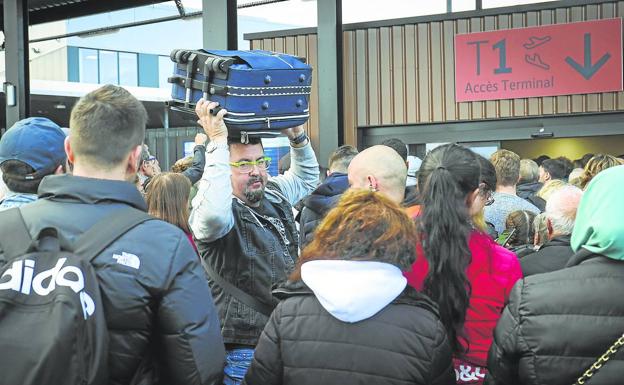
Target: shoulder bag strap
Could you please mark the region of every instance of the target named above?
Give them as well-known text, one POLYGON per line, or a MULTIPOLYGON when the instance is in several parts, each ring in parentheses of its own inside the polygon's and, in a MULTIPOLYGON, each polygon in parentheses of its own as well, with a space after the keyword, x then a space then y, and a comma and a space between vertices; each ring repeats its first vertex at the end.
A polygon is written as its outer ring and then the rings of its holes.
POLYGON ((261 302, 224 279, 218 274, 202 260, 202 264, 210 279, 227 293, 249 307, 262 314, 269 317, 273 310, 273 307, 261 302))
POLYGON ((586 370, 581 377, 578 378, 574 385, 584 385, 602 366, 606 364, 609 360, 624 344, 624 334, 621 335, 608 350, 586 370))
POLYGON ((0 212, 0 246, 4 255, 4 258, 7 262, 27 252, 31 246, 33 241, 29 231, 24 221, 22 214, 18 207, 13 208, 0 212))
POLYGON ((146 221, 155 219, 146 213, 135 208, 128 207, 116 211, 100 220, 77 240, 74 246, 74 253, 81 256, 89 261, 93 259, 105 249, 129 230, 146 221))

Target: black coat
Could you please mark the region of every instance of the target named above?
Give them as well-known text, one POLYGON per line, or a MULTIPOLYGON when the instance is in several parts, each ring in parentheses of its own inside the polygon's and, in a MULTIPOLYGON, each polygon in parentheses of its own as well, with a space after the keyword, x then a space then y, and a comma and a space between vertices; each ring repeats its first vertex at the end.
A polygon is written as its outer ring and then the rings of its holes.
POLYGON ((347 174, 337 172, 328 176, 323 183, 316 188, 310 195, 303 199, 303 206, 299 220, 300 226, 299 246, 302 250, 313 238, 313 233, 328 211, 336 205, 343 192, 347 190, 349 186, 347 174))
POLYGON ((533 244, 526 244, 522 245, 509 248, 511 251, 515 253, 517 257, 521 260, 526 256, 534 253, 535 252, 535 248, 533 244))
POLYGON ((570 245, 570 235, 566 235, 553 238, 544 244, 537 252, 524 256, 520 261, 524 277, 536 274, 546 273, 564 268, 574 253, 570 245))
POLYGON ((305 384, 341 385, 358 384, 449 384, 455 384, 455 376, 451 359, 451 352, 444 328, 438 318, 436 309, 432 302, 408 287, 405 292, 373 317, 356 323, 346 323, 335 318, 323 308, 311 291, 301 283, 298 288, 290 288, 283 294, 288 297, 278 305, 264 331, 256 348, 252 365, 245 378, 245 383, 250 385, 305 384))
MULTIPOLYGON (((221 384, 225 353, 216 311, 205 274, 198 258, 187 237, 179 228, 160 220, 151 220, 137 226, 121 236, 92 261, 99 282, 109 337, 108 383, 112 385, 129 384, 143 363, 142 369, 158 368, 164 384, 221 384), (135 269, 116 263, 113 255, 124 253, 136 255, 140 261, 140 267, 135 269), (143 356, 151 358, 141 364, 143 356)), ((72 242, 99 220, 115 210, 128 206, 146 211, 145 202, 134 185, 126 182, 84 178, 68 175, 45 177, 39 188, 39 201, 20 207, 26 225, 33 238, 45 227, 56 227, 64 242, 72 242)), ((4 259, 0 250, 0 265, 4 259)))
POLYGON ((524 199, 528 199, 530 196, 534 195, 542 188, 543 184, 538 182, 530 182, 526 183, 522 183, 517 185, 516 188, 516 195, 524 199))
MULTIPOLYGON (((624 261, 613 260, 582 249, 567 263, 570 267, 549 273, 534 275, 519 281, 512 291, 509 302, 495 330, 493 343, 489 353, 488 364, 489 373, 484 384, 491 385, 570 385, 608 349, 624 331, 624 302, 620 294, 624 291, 624 261)), ((624 371, 624 348, 612 359, 606 363, 590 381, 588 385, 611 385, 622 384, 624 371)))

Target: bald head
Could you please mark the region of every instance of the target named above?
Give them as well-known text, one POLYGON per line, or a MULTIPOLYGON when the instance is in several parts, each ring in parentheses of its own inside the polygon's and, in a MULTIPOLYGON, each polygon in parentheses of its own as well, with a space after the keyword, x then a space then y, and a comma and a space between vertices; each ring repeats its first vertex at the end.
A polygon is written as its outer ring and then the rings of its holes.
POLYGON ((381 192, 397 203, 401 203, 404 199, 405 185, 407 174, 407 168, 405 163, 399 154, 390 147, 382 145, 377 145, 366 149, 353 158, 348 168, 348 177, 351 188, 360 189, 372 189, 381 192))
POLYGON ((571 234, 573 230, 576 217, 576 213, 583 194, 582 190, 574 186, 567 185, 552 193, 547 202, 545 211, 548 222, 549 238, 553 238, 554 236, 567 235, 571 234))

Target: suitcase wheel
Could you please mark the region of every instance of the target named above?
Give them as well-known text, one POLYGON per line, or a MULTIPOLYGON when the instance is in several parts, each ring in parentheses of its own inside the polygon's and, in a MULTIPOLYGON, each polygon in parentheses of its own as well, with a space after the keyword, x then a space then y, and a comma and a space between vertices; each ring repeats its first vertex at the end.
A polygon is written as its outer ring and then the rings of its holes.
POLYGON ((187 62, 189 57, 192 53, 191 51, 184 50, 180 49, 176 49, 171 52, 170 56, 171 60, 177 63, 184 64, 187 62))

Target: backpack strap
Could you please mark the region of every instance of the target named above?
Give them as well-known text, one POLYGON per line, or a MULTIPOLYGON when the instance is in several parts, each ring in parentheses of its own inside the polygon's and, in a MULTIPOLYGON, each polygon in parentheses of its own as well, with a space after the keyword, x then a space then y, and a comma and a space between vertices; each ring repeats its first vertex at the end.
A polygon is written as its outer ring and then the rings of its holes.
POLYGON ((155 218, 140 210, 128 207, 116 211, 100 220, 91 228, 78 238, 74 246, 74 253, 90 261, 98 255, 106 248, 128 231, 142 223, 155 218))
POLYGON ((202 260, 202 264, 207 274, 212 281, 223 289, 226 294, 228 294, 244 304, 269 318, 273 310, 273 307, 266 304, 253 297, 245 292, 224 279, 202 260))
POLYGON ((0 213, 0 246, 4 255, 4 258, 7 262, 17 257, 26 253, 32 245, 33 241, 29 231, 24 221, 22 214, 18 207, 14 207, 0 213))

